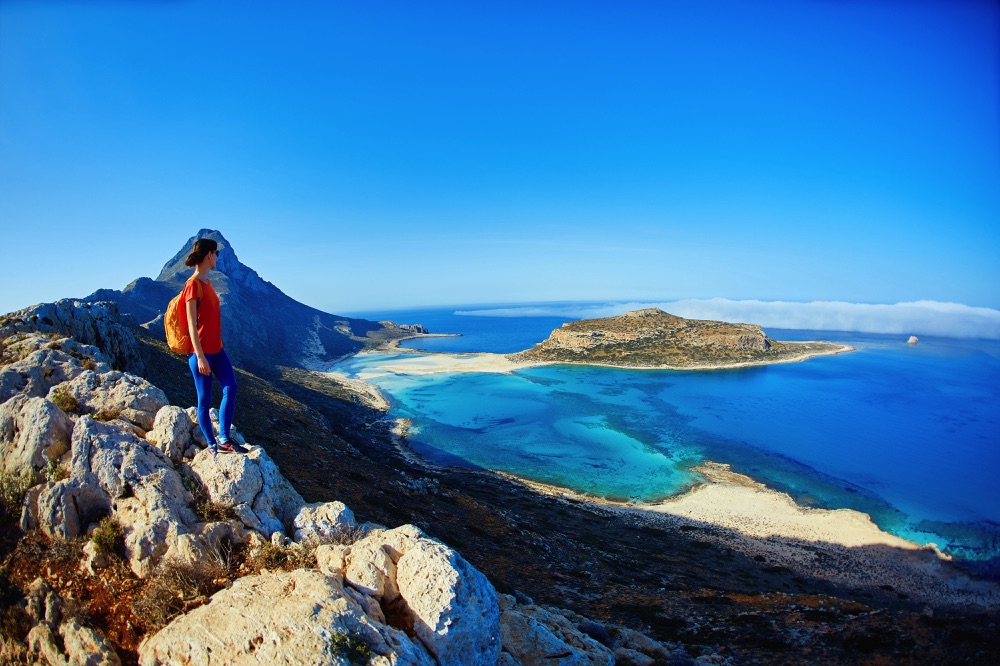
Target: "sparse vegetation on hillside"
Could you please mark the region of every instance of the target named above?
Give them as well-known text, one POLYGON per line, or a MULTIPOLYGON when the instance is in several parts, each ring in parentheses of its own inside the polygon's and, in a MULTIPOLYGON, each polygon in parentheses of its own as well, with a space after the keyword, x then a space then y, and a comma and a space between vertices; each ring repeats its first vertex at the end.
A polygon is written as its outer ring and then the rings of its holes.
POLYGON ((11 529, 20 519, 22 506, 27 489, 31 486, 31 477, 26 474, 15 475, 4 471, 0 471, 0 528, 6 531, 11 529))
POLYGON ((123 529, 116 519, 110 516, 102 519, 91 535, 91 539, 97 552, 104 555, 116 555, 121 556, 124 548, 124 534, 123 529))

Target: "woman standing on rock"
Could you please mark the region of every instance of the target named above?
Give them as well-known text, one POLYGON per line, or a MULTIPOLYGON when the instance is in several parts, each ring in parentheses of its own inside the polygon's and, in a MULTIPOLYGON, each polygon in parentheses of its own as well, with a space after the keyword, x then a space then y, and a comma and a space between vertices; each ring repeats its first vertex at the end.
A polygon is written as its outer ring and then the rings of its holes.
POLYGON ((214 457, 216 451, 246 453, 247 449, 229 439, 234 412, 237 387, 234 370, 223 347, 221 335, 221 316, 219 299, 208 277, 209 272, 216 267, 219 246, 215 240, 203 238, 197 241, 185 261, 186 266, 195 266, 195 272, 185 285, 181 299, 185 305, 188 329, 192 350, 188 359, 197 392, 197 418, 214 457), (219 441, 215 438, 209 411, 212 397, 212 377, 213 373, 221 385, 223 395, 219 411, 219 441))

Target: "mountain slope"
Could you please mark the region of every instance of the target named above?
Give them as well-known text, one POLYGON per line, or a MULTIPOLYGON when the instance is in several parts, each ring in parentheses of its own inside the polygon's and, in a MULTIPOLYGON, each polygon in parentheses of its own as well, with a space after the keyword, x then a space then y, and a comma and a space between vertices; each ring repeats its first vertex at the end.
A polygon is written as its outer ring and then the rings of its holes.
POLYGON ((179 292, 194 270, 184 265, 184 260, 198 238, 211 238, 220 245, 220 253, 216 269, 209 275, 219 296, 222 310, 224 346, 236 365, 271 376, 281 366, 319 367, 365 348, 410 335, 410 330, 390 322, 377 322, 333 315, 295 301, 240 261, 231 245, 219 231, 202 229, 185 244, 164 266, 155 280, 144 277, 133 281, 121 291, 102 289, 83 299, 90 302, 115 301, 122 313, 129 314, 153 332, 162 332, 162 315, 170 299, 179 292))

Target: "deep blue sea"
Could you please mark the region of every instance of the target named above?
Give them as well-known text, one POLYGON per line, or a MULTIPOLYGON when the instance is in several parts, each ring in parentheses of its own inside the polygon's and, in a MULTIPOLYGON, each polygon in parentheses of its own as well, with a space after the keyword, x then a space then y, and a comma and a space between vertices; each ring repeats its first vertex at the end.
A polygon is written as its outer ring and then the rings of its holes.
MULTIPOLYGON (((412 419, 411 446, 429 459, 484 467, 609 498, 651 500, 679 493, 701 480, 691 468, 706 460, 730 464, 734 470, 791 495, 802 505, 863 510, 884 529, 920 543, 932 542, 962 558, 981 559, 1000 556, 1000 341, 923 338, 915 345, 906 345, 906 336, 769 329, 771 338, 787 340, 826 340, 852 345, 859 351, 797 363, 743 369, 695 372, 626 370, 577 366, 547 366, 504 374, 458 373, 417 376, 387 375, 373 380, 393 403, 392 416, 412 419)), ((434 333, 461 333, 463 337, 414 340, 404 344, 430 351, 507 353, 529 348, 567 320, 559 318, 460 316, 450 309, 362 313, 365 317, 424 324, 434 333)), ((339 370, 353 375, 380 361, 380 355, 362 355, 340 365, 339 370)))

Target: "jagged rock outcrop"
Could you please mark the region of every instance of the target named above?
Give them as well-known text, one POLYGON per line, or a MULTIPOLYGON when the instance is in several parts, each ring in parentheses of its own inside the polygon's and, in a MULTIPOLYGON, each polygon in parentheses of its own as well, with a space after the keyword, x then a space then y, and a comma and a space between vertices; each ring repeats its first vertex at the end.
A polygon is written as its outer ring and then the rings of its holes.
POLYGON ((327 551, 323 556, 323 570, 342 575, 346 583, 358 591, 377 600, 380 604, 393 606, 406 615, 416 634, 441 665, 472 666, 495 663, 500 653, 498 600, 496 591, 486 578, 451 548, 425 535, 415 526, 407 525, 393 530, 376 531, 349 547, 327 551))
POLYGON ((420 643, 412 640, 404 632, 372 620, 361 606, 346 592, 340 579, 311 569, 243 577, 229 588, 214 595, 210 603, 179 618, 140 645, 139 656, 142 666, 229 664, 235 666, 268 663, 326 665, 348 665, 346 651, 337 647, 349 641, 365 646, 374 656, 368 663, 380 666, 432 666, 435 662, 420 643))
POLYGON ((70 397, 76 404, 76 412, 82 414, 105 414, 104 421, 119 417, 141 428, 144 432, 153 429, 155 418, 160 409, 168 405, 168 401, 163 391, 141 378, 131 374, 114 371, 102 373, 86 370, 73 379, 50 390, 50 400, 56 396, 51 392, 56 391, 70 397))
POLYGON ((10 474, 31 471, 33 480, 40 481, 42 472, 54 461, 58 461, 68 450, 74 423, 64 412, 46 399, 19 394, 0 405, 0 469, 10 474))
POLYGON ((139 353, 135 336, 129 325, 125 323, 116 303, 103 301, 83 301, 71 299, 64 299, 56 302, 32 306, 0 317, 0 340, 16 334, 37 332, 56 334, 72 338, 78 343, 93 346, 101 350, 100 356, 94 360, 109 362, 116 369, 142 375, 145 369, 139 353))
POLYGON ((614 653, 608 648, 575 627, 564 615, 533 604, 519 605, 513 596, 505 595, 500 598, 501 620, 501 632, 504 650, 516 658, 518 664, 544 664, 557 663, 567 666, 611 666, 616 663, 614 653))
POLYGON ((93 347, 79 344, 67 338, 55 339, 45 335, 32 333, 13 336, 16 341, 4 348, 4 356, 15 361, 0 369, 0 401, 4 401, 17 394, 36 397, 45 397, 53 386, 73 379, 89 369, 99 372, 106 372, 111 369, 103 354, 93 347))
POLYGON ((332 502, 320 502, 302 505, 293 521, 294 533, 294 539, 299 542, 314 540, 321 541, 339 534, 348 529, 357 528, 357 523, 353 513, 346 505, 338 501, 332 502))

